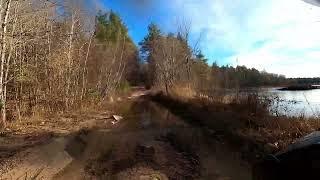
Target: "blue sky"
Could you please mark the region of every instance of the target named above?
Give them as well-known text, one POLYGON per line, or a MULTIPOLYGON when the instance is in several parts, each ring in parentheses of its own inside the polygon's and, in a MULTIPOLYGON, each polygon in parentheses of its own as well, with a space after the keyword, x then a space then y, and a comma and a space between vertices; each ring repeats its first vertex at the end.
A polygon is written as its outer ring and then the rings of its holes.
POLYGON ((130 34, 136 43, 142 40, 147 31, 147 27, 150 22, 156 22, 164 32, 176 31, 178 22, 185 20, 191 23, 191 39, 193 43, 200 38, 200 46, 206 56, 210 59, 210 63, 217 60, 219 64, 244 65, 274 73, 284 74, 288 77, 320 77, 320 8, 306 3, 300 0, 101 0, 104 7, 115 11, 120 14, 129 29, 130 34))

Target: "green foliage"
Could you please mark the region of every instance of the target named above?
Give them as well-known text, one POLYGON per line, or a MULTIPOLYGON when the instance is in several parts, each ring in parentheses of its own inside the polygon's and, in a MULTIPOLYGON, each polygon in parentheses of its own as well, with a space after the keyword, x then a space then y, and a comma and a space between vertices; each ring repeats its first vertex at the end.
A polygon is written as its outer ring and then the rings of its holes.
POLYGON ((205 63, 207 63, 208 59, 206 58, 205 57, 201 51, 196 55, 197 60, 201 61, 205 63))
POLYGON ((244 66, 239 66, 235 67, 229 66, 225 66, 219 67, 215 61, 211 67, 207 64, 207 60, 201 51, 195 57, 192 67, 193 76, 193 80, 195 83, 198 91, 209 90, 215 87, 226 88, 244 88, 248 87, 271 86, 278 86, 288 83, 287 79, 281 75, 264 72, 261 72, 256 69, 252 68, 248 68, 244 66))
POLYGON ((155 65, 154 60, 152 57, 153 50, 155 49, 154 45, 156 41, 160 39, 162 35, 162 33, 158 26, 156 24, 152 23, 148 26, 148 32, 147 34, 141 42, 139 43, 140 47, 140 54, 142 58, 143 62, 144 61, 149 63, 144 67, 144 82, 147 87, 150 87, 154 85, 154 82, 156 78, 155 75, 155 65))
POLYGON ((140 52, 147 62, 146 86, 159 85, 159 80, 165 83, 167 88, 167 84, 193 84, 198 92, 204 90, 206 91, 216 87, 227 88, 253 87, 264 86, 271 86, 280 85, 286 83, 286 78, 280 75, 263 72, 261 72, 256 69, 243 66, 231 67, 233 66, 225 66, 219 67, 216 62, 209 66, 208 60, 200 50, 197 54, 194 54, 188 43, 187 36, 179 32, 177 34, 169 33, 167 35, 163 35, 157 25, 153 23, 151 23, 148 28, 148 33, 143 40, 139 44, 141 47, 140 52))
POLYGON ((128 30, 126 26, 118 15, 112 11, 108 13, 103 13, 100 11, 96 17, 96 27, 95 34, 97 39, 102 42, 116 42, 124 38, 133 44, 131 39, 128 34, 128 30))
POLYGON ((140 52, 141 50, 142 55, 146 56, 145 57, 149 55, 152 50, 152 42, 153 42, 159 38, 161 37, 161 31, 157 25, 153 23, 151 23, 148 27, 148 34, 144 38, 139 44, 141 47, 140 52))
POLYGON ((261 72, 254 68, 248 68, 244 66, 238 66, 235 68, 231 66, 223 66, 219 68, 215 67, 215 73, 212 75, 220 77, 220 85, 225 88, 246 87, 271 86, 274 86, 281 85, 287 82, 285 77, 281 75, 264 72, 261 72))
MULTIPOLYGON (((116 76, 122 76, 115 79, 119 79, 120 82, 116 82, 101 86, 100 88, 103 89, 107 86, 111 87, 112 85, 111 92, 118 88, 118 84, 125 80, 130 82, 133 84, 139 82, 139 57, 138 50, 136 46, 133 42, 128 33, 128 30, 126 26, 118 15, 112 11, 106 13, 102 13, 101 11, 96 15, 95 43, 100 44, 99 48, 94 49, 95 53, 100 54, 96 56, 97 61, 91 63, 98 63, 93 66, 96 72, 101 72, 102 76, 109 74, 116 76), (100 66, 106 66, 107 68, 100 69, 100 66)), ((105 76, 105 78, 109 78, 114 79, 112 76, 105 76)))

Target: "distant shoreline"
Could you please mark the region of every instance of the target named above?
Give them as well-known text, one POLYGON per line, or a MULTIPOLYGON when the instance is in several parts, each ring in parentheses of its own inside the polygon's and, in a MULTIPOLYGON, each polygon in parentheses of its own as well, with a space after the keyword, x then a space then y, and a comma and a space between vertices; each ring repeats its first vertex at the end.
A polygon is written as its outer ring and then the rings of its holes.
POLYGON ((283 91, 294 91, 309 90, 320 89, 320 85, 296 85, 294 86, 290 86, 278 89, 278 90, 283 91))

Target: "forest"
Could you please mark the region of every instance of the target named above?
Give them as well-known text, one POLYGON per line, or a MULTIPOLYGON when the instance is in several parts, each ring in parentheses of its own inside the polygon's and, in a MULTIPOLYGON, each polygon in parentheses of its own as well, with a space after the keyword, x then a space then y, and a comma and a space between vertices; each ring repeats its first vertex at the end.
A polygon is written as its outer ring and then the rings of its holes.
POLYGON ((2 2, 0 17, 2 24, 0 29, 1 41, 0 91, 2 126, 5 126, 7 121, 20 119, 24 116, 29 116, 40 112, 49 113, 72 109, 93 101, 102 101, 111 97, 116 93, 132 86, 143 85, 149 88, 160 89, 169 94, 173 89, 182 88, 188 88, 198 92, 208 92, 220 89, 268 86, 279 86, 294 82, 310 82, 314 80, 302 79, 287 79, 283 76, 240 66, 234 67, 226 65, 220 67, 215 63, 209 65, 206 58, 198 47, 192 47, 189 40, 190 25, 182 22, 175 33, 165 33, 156 24, 151 23, 148 28, 148 34, 139 44, 135 44, 128 33, 128 29, 119 15, 112 11, 104 11, 92 10, 94 5, 86 1, 59 1, 53 2, 44 0, 38 1, 29 0, 25 1, 17 1, 9 0, 2 2))
MULTIPOLYGON (((258 171, 258 175, 265 173, 270 176, 268 166, 277 167, 280 163, 277 152, 282 152, 299 138, 320 129, 319 119, 320 115, 316 108, 318 87, 320 78, 288 78, 283 75, 271 73, 240 65, 234 66, 207 58, 201 46, 201 40, 195 41, 191 35, 192 24, 186 20, 178 22, 174 30, 168 32, 160 25, 150 21, 143 39, 137 42, 120 13, 100 6, 95 0, 0 0, 0 177, 6 179, 84 179, 234 179, 246 180, 252 179, 253 171, 258 171), (307 92, 287 93, 287 89, 301 85, 309 88, 307 92), (289 87, 280 92, 278 87, 289 87), (267 158, 267 164, 258 164, 267 158), (291 100, 294 95, 299 100, 291 100), (294 116, 286 115, 293 112, 294 116)), ((300 163, 288 163, 307 167, 300 163)))
POLYGON ((87 1, 59 1, 53 2, 44 0, 40 1, 10 1, 1 1, 0 19, 2 23, 1 29, 1 53, 0 94, 2 118, 2 125, 5 126, 7 120, 20 119, 24 116, 29 116, 41 112, 57 112, 80 106, 89 99, 106 98, 119 87, 124 85, 126 79, 134 83, 136 74, 139 67, 137 48, 130 39, 126 28, 118 15, 112 12, 104 13, 92 11, 94 5, 87 1))

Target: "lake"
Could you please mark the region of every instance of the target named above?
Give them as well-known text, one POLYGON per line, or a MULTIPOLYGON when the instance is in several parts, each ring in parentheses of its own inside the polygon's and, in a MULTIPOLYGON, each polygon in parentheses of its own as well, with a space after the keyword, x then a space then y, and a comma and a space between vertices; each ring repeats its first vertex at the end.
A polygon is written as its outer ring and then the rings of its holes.
POLYGON ((266 95, 273 98, 273 104, 272 102, 271 112, 275 115, 284 115, 294 117, 298 117, 302 116, 307 117, 319 117, 320 115, 320 89, 309 90, 301 91, 282 91, 276 90, 279 88, 262 88, 258 91, 260 95, 266 95))

